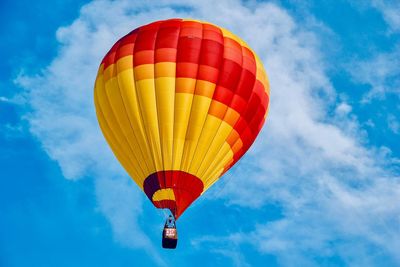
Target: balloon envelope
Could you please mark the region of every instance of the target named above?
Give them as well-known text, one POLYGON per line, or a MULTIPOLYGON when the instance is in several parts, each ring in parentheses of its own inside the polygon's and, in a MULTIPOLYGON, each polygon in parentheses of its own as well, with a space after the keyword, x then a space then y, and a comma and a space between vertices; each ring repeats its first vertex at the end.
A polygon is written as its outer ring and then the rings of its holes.
POLYGON ((265 120, 269 102, 269 84, 261 62, 257 56, 244 41, 228 31, 210 23, 183 19, 170 19, 156 22, 137 28, 116 42, 101 62, 95 84, 94 94, 97 117, 104 136, 117 158, 132 178, 157 208, 169 208, 177 219, 188 206, 210 187, 224 173, 241 158, 255 140, 265 120))

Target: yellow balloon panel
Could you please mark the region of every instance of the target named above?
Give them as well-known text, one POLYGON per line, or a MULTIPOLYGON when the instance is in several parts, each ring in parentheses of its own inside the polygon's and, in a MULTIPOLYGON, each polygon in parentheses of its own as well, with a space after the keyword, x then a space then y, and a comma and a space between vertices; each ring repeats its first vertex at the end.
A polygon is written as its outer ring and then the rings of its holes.
POLYGON ((268 80, 260 60, 243 40, 228 31, 209 23, 192 20, 171 19, 157 22, 138 28, 119 40, 107 54, 99 69, 95 87, 95 101, 98 120, 106 139, 118 159, 130 175, 146 194, 156 207, 170 209, 177 217, 243 155, 253 142, 265 121, 269 100, 269 89, 268 80))

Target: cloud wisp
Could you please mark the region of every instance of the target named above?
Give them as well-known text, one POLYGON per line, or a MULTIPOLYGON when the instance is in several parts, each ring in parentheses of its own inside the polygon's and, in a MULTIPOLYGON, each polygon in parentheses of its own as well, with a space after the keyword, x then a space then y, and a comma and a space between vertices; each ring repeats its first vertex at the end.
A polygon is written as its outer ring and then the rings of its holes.
POLYGON ((371 3, 372 6, 381 12, 383 17, 386 22, 390 27, 392 31, 399 31, 400 29, 400 3, 395 1, 385 0, 372 0, 371 3))
POLYGON ((400 87, 400 44, 390 52, 386 52, 376 53, 372 58, 365 60, 357 60, 348 65, 348 70, 354 82, 369 85, 370 89, 362 98, 362 103, 369 103, 375 99, 382 99, 386 97, 394 97, 399 99, 400 87))

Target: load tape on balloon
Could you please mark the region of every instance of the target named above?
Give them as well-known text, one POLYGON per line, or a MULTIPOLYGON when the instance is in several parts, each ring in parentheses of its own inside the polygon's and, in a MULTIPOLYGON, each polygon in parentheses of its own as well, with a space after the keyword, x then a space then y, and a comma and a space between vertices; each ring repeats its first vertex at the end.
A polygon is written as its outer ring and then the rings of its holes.
POLYGON ((171 19, 155 22, 137 28, 116 42, 101 62, 95 84, 94 96, 97 116, 102 132, 115 155, 132 178, 157 208, 168 208, 177 218, 203 193, 240 159, 253 143, 265 121, 269 103, 269 83, 261 61, 245 42, 227 30, 206 22, 183 19, 171 19))

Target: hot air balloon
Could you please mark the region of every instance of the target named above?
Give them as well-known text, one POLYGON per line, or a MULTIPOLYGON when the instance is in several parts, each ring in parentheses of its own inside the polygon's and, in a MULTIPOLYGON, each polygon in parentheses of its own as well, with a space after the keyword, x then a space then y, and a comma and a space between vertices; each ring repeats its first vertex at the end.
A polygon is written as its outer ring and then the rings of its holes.
MULTIPOLYGON (((135 182, 157 208, 169 209, 176 221, 186 209, 240 159, 253 143, 265 121, 269 103, 269 83, 261 61, 245 42, 227 30, 210 23, 188 19, 167 19, 139 27, 117 41, 105 56, 100 65, 95 84, 94 99, 99 125, 108 143, 118 160, 135 182)), ((175 222, 165 229, 176 229, 175 222)))

